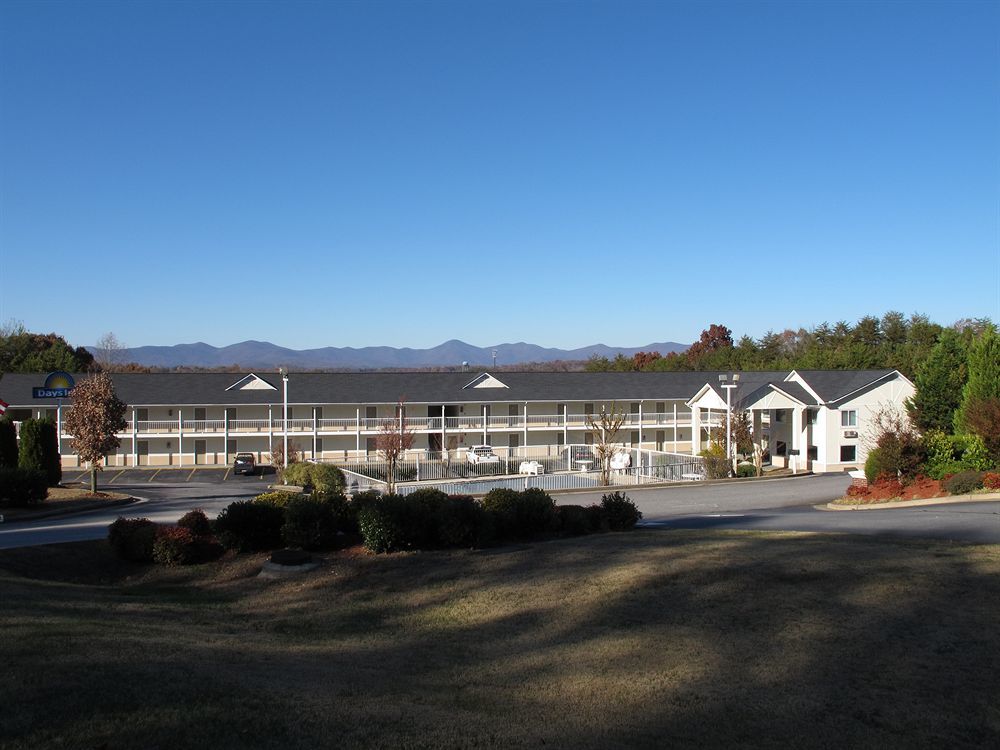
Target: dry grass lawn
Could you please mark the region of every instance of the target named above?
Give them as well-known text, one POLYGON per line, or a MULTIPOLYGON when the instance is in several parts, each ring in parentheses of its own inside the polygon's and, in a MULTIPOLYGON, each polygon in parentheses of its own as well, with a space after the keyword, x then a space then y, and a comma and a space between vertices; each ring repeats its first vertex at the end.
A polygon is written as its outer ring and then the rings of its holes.
POLYGON ((173 570, 125 566, 96 542, 0 553, 0 748, 130 748, 511 747, 589 748, 698 746, 893 747, 999 747, 1000 739, 1000 547, 799 534, 642 531, 475 552, 390 555, 331 554, 321 570, 301 579, 270 581, 254 578, 261 558, 244 556, 213 565, 173 570))

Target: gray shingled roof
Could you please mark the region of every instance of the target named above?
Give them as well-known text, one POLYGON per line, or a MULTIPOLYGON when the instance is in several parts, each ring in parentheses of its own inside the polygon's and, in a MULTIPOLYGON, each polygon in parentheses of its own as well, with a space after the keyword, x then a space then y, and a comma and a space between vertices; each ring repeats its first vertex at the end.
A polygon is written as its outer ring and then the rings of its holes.
POLYGON ((826 403, 836 401, 877 381, 897 371, 890 369, 881 369, 877 370, 795 370, 821 398, 826 403))
MULTIPOLYGON (((574 372, 501 372, 494 375, 509 388, 489 389, 463 388, 480 375, 476 372, 440 373, 291 373, 289 377, 289 404, 357 404, 392 403, 399 399, 415 404, 587 401, 619 401, 689 399, 707 382, 725 399, 725 392, 719 389, 718 371, 698 372, 612 372, 596 373, 574 372)), ((276 390, 225 390, 245 376, 238 373, 122 373, 112 375, 117 393, 128 404, 145 405, 281 404, 281 377, 275 373, 257 373, 263 379, 276 386, 276 390)), ((853 391, 893 371, 811 371, 803 375, 828 400, 853 391)), ((31 388, 43 385, 45 374, 6 374, 0 381, 0 397, 15 407, 54 405, 55 400, 32 399, 31 388)), ((788 372, 744 372, 733 402, 768 382, 781 382, 788 372)), ((78 382, 87 375, 77 375, 78 382)))

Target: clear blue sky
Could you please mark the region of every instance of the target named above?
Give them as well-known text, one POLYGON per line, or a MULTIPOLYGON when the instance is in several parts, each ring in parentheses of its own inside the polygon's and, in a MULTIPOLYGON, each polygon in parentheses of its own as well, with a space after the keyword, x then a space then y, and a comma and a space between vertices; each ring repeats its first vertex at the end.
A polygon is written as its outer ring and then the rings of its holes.
POLYGON ((0 14, 0 321, 21 320, 32 331, 63 333, 74 345, 91 344, 109 330, 130 346, 202 341, 221 346, 254 337, 294 348, 380 345, 425 347, 456 337, 481 346, 520 340, 551 346, 691 341, 713 321, 750 335, 899 309, 947 324, 961 317, 1000 316, 1000 4, 993 2, 319 2, 4 2, 0 14))

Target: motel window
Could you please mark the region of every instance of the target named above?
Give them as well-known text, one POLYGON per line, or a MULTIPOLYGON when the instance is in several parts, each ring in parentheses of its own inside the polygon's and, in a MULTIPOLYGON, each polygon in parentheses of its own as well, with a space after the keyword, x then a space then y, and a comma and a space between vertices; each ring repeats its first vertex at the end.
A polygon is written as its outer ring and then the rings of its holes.
POLYGON ((632 402, 630 405, 630 414, 639 414, 640 410, 640 404, 637 402, 632 402))
POLYGON ((854 410, 841 411, 841 423, 842 427, 857 427, 857 410, 854 410))
POLYGON ((781 456, 785 456, 787 451, 786 445, 785 441, 776 441, 775 446, 775 455, 781 456))
POLYGON ((316 445, 315 450, 316 456, 315 457, 320 455, 324 452, 323 443, 323 438, 316 438, 316 445))
POLYGON ((373 454, 377 452, 377 439, 373 437, 366 438, 366 450, 368 454, 373 454))
POLYGON ((590 415, 594 413, 594 403, 584 403, 584 415, 590 415))
POLYGON ((855 462, 857 453, 857 445, 842 445, 840 448, 840 462, 855 462))
POLYGON ((814 425, 817 423, 818 415, 818 411, 814 409, 806 409, 806 423, 809 425, 814 425))
POLYGON ((785 421, 785 415, 783 410, 775 410, 774 415, 774 422, 781 423, 785 421))
POLYGON ((807 458, 814 461, 818 459, 818 450, 817 446, 807 446, 807 458))
POLYGON ((517 404, 510 404, 508 407, 508 416, 513 416, 515 417, 519 415, 519 408, 517 404))
POLYGON ((585 444, 589 445, 593 445, 594 443, 594 437, 593 433, 588 432, 585 436, 585 444))
POLYGON ((366 406, 365 415, 366 419, 377 419, 377 406, 366 406))
POLYGON ((631 432, 630 440, 631 444, 635 445, 639 445, 639 433, 640 432, 636 431, 631 432))

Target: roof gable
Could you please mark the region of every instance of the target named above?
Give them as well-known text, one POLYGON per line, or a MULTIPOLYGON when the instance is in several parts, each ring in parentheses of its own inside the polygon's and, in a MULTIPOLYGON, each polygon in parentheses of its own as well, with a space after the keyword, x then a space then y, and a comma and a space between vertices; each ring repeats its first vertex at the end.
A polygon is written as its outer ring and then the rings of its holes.
POLYGON ((275 386, 253 373, 250 373, 225 389, 226 391, 239 390, 243 391, 254 390, 278 390, 275 386))
POLYGON ((488 373, 483 373, 462 388, 464 389, 473 388, 503 388, 507 390, 508 386, 493 376, 488 373))

